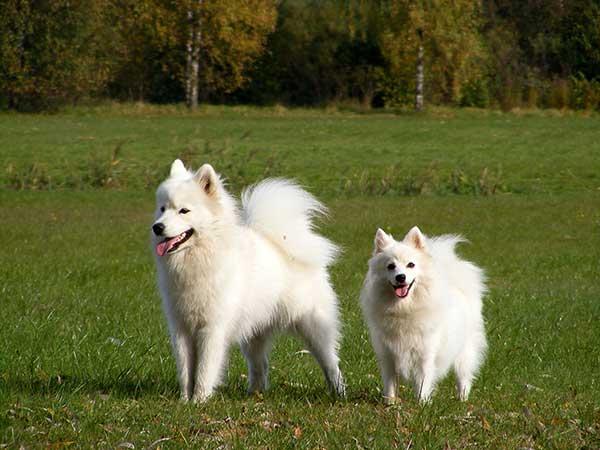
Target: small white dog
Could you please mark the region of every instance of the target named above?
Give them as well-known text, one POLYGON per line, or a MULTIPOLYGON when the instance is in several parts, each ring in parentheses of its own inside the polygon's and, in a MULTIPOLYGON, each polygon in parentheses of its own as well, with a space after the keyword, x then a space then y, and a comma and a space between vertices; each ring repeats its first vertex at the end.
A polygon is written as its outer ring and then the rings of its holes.
POLYGON ((195 173, 188 171, 179 159, 171 165, 170 176, 158 188, 155 220, 152 226, 159 285, 177 364, 182 399, 201 403, 210 396, 219 382, 230 344, 239 342, 248 364, 249 374, 249 392, 267 389, 268 354, 274 332, 288 329, 300 335, 320 365, 331 388, 339 395, 344 395, 345 386, 338 365, 337 349, 339 336, 337 300, 329 280, 327 268, 333 261, 337 252, 336 246, 313 231, 312 217, 325 212, 325 207, 313 197, 292 182, 278 179, 266 180, 243 192, 241 212, 212 167, 206 163, 195 173))
POLYGON ((416 394, 421 402, 428 402, 437 382, 453 367, 456 375, 458 396, 462 401, 467 399, 475 376, 483 360, 486 348, 486 342, 482 312, 482 296, 485 291, 484 277, 481 269, 469 262, 460 259, 455 252, 455 245, 463 240, 459 236, 447 235, 434 238, 426 238, 417 227, 413 227, 401 242, 396 241, 382 230, 378 229, 375 238, 375 248, 361 294, 361 303, 380 367, 384 387, 383 394, 387 403, 393 403, 396 396, 396 381, 399 376, 412 383, 416 394))

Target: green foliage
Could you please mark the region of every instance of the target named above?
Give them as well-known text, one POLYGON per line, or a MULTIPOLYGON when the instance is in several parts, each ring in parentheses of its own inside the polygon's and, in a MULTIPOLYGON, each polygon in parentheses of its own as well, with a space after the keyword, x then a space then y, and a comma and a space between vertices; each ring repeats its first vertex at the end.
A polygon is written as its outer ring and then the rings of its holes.
POLYGON ((342 8, 332 1, 319 1, 289 0, 279 3, 277 30, 269 37, 267 52, 257 66, 263 72, 255 71, 254 82, 247 92, 241 93, 242 98, 258 98, 262 103, 277 100, 294 104, 319 104, 331 99, 347 97, 345 90, 349 86, 351 76, 347 62, 357 63, 353 56, 353 43, 347 30, 342 8))
POLYGON ((225 2, 218 0, 203 0, 201 8, 201 25, 202 41, 200 82, 201 90, 205 96, 227 94, 242 86, 248 81, 247 74, 248 68, 259 55, 263 52, 267 37, 274 29, 276 18, 275 0, 232 0, 225 2))
POLYGON ((383 104, 388 107, 405 107, 414 103, 414 80, 407 78, 400 78, 396 76, 389 70, 385 70, 381 69, 376 80, 378 96, 381 97, 383 104))
POLYGON ((496 106, 506 111, 517 108, 596 108, 595 92, 600 73, 600 5, 594 0, 552 1, 488 0, 479 3, 467 0, 228 0, 92 0, 58 1, 4 0, 0 20, 0 107, 23 110, 54 109, 60 105, 104 98, 165 103, 181 102, 185 97, 187 44, 191 36, 188 12, 192 11, 200 30, 199 81, 200 100, 221 103, 237 102, 266 104, 323 105, 337 102, 358 103, 363 107, 408 107, 414 104, 417 50, 423 44, 426 105, 496 106))
POLYGON ((248 82, 247 72, 252 63, 264 50, 266 38, 275 25, 276 15, 274 0, 231 1, 225 2, 206 0, 201 2, 189 0, 122 0, 113 7, 114 16, 124 16, 124 20, 117 21, 119 39, 118 65, 111 86, 112 95, 122 99, 167 102, 182 101, 184 97, 184 87, 186 80, 186 51, 189 35, 188 11, 194 11, 199 18, 200 36, 200 67, 199 86, 202 99, 219 99, 248 82))
POLYGON ((589 80, 600 81, 600 3, 596 1, 578 0, 571 0, 568 10, 560 25, 561 36, 560 47, 560 53, 561 63, 571 75, 577 75, 589 80))
POLYGON ((479 30, 482 22, 479 3, 470 1, 427 0, 418 2, 404 1, 382 2, 381 15, 381 31, 379 39, 385 56, 394 75, 406 83, 414 84, 417 50, 419 45, 423 45, 425 54, 426 98, 434 103, 459 103, 462 86, 472 80, 481 78, 484 73, 486 55, 479 30))
POLYGON ((106 21, 105 8, 108 3, 102 0, 61 0, 53 1, 7 0, 3 4, 3 12, 0 18, 0 90, 3 101, 8 107, 24 110, 48 109, 67 102, 74 102, 101 94, 110 75, 112 62, 108 57, 111 30, 106 21))
POLYGON ((560 109, 564 109, 569 105, 570 101, 570 94, 569 85, 567 80, 561 79, 557 79, 552 82, 549 92, 548 99, 548 106, 551 108, 560 109))
POLYGON ((592 83, 600 74, 600 6, 595 0, 577 0, 566 2, 555 0, 543 2, 524 2, 516 0, 490 0, 485 2, 486 40, 489 47, 492 79, 492 95, 505 111, 519 106, 561 108, 569 107, 581 101, 581 86, 576 86, 571 80, 575 77, 592 83), (570 98, 573 90, 577 91, 578 101, 570 98))
POLYGON ((488 107, 490 103, 490 96, 487 78, 480 78, 478 79, 474 79, 467 82, 462 85, 460 96, 460 106, 484 108, 488 107))
POLYGON ((600 80, 595 80, 589 81, 581 75, 576 77, 572 77, 570 81, 571 91, 570 98, 571 102, 570 106, 574 109, 595 110, 600 110, 600 80))
POLYGON ((122 100, 150 101, 159 103, 172 102, 183 98, 182 81, 185 63, 185 42, 186 36, 181 18, 182 12, 177 13, 179 5, 176 0, 115 0, 110 11, 111 19, 116 29, 116 39, 113 43, 115 66, 109 85, 109 93, 112 97, 122 100))
MULTIPOLYGON (((186 20, 190 2, 185 0, 68 0, 34 2, 30 0, 6 0, 0 22, 0 103, 18 109, 50 109, 58 105, 106 95, 121 99, 169 102, 181 100, 185 76, 186 20)), ((226 94, 246 83, 248 66, 263 51, 266 37, 275 24, 275 5, 273 0, 225 2, 207 0, 202 3, 202 60, 201 85, 205 98, 226 94)))

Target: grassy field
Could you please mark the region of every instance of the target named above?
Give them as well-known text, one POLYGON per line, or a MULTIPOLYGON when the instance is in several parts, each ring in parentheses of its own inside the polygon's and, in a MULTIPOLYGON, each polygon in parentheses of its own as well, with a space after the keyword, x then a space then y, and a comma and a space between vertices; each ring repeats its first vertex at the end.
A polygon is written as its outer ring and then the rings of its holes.
POLYGON ((524 115, 439 110, 422 116, 322 111, 257 110, 248 108, 208 108, 189 116, 177 108, 132 108, 78 111, 49 116, 0 115, 1 204, 7 243, 0 254, 0 447, 205 448, 468 448, 600 448, 600 127, 599 117, 524 115), (153 207, 153 183, 167 172, 171 158, 182 154, 195 164, 208 159, 231 180, 233 190, 266 174, 298 178, 331 207, 331 218, 321 226, 324 233, 343 246, 345 252, 333 269, 333 280, 340 298, 343 322, 342 367, 348 382, 348 399, 337 401, 327 395, 319 368, 296 340, 285 337, 278 340, 272 355, 271 390, 263 396, 246 397, 244 363, 237 349, 232 354, 226 384, 207 404, 196 406, 179 404, 174 364, 157 293, 148 231, 153 207), (357 298, 377 225, 399 236, 416 223, 428 234, 460 232, 472 242, 461 247, 461 253, 487 269, 490 291, 484 302, 490 352, 468 403, 456 401, 451 377, 441 383, 430 405, 419 406, 409 388, 402 389, 400 405, 385 407, 380 400, 379 376, 357 298), (484 168, 493 172, 498 190, 486 190, 481 177, 484 168), (406 181, 423 182, 419 195, 404 196, 406 181), (376 183, 377 174, 386 174, 385 185, 376 183))
POLYGON ((600 134, 599 116, 536 114, 510 115, 493 112, 448 110, 435 111, 427 115, 362 114, 304 110, 204 107, 194 114, 188 114, 176 108, 140 107, 129 106, 99 110, 80 110, 58 115, 0 115, 0 185, 13 188, 48 189, 84 189, 109 186, 132 189, 152 189, 166 173, 167 161, 183 156, 187 163, 198 164, 208 159, 224 172, 234 185, 251 182, 266 175, 290 175, 323 194, 334 195, 426 193, 466 193, 480 189, 527 193, 556 193, 600 188, 600 161, 598 157, 600 134))

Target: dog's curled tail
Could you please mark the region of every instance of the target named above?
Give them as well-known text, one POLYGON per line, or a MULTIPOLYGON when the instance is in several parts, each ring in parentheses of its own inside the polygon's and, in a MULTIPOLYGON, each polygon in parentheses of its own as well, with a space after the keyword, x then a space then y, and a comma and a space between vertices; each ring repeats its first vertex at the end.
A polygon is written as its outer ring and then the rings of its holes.
POLYGON ((337 246, 325 238, 316 233, 313 219, 317 216, 327 215, 327 208, 309 193, 292 181, 283 179, 267 179, 244 190, 242 194, 242 218, 245 224, 266 237, 276 244, 291 258, 312 266, 325 268, 332 263, 339 251, 337 246))
POLYGON ((450 279, 449 281, 462 290, 469 299, 477 299, 477 303, 480 304, 481 300, 487 289, 485 284, 486 278, 483 270, 476 265, 459 257, 456 252, 455 246, 462 242, 469 242, 460 235, 443 235, 429 239, 429 252, 437 262, 441 264, 450 279))

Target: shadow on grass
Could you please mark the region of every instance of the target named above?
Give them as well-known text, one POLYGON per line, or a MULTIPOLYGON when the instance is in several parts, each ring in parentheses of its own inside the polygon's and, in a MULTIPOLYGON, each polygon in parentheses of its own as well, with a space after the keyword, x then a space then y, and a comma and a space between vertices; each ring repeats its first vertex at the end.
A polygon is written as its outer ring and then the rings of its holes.
POLYGON ((142 379, 121 377, 113 380, 106 380, 69 375, 54 374, 43 377, 30 378, 9 376, 0 382, 0 391, 9 394, 28 395, 57 395, 70 394, 107 395, 119 398, 133 398, 137 399, 148 396, 157 396, 178 397, 178 388, 175 381, 171 382, 149 378, 142 379))
MULTIPOLYGON (((120 399, 167 398, 175 401, 179 399, 179 389, 175 378, 167 380, 158 377, 136 378, 121 377, 111 380, 59 374, 29 378, 9 375, 0 381, 0 395, 11 396, 36 396, 79 395, 108 397, 120 399)), ((321 404, 333 404, 339 402, 367 401, 374 404, 378 403, 378 399, 370 393, 354 391, 345 398, 338 398, 322 383, 315 382, 307 385, 296 383, 290 380, 280 381, 271 385, 268 391, 263 393, 248 394, 246 383, 239 378, 233 381, 226 382, 217 389, 214 397, 235 401, 251 400, 260 401, 267 400, 305 402, 321 404)))
POLYGON ((283 379, 278 377, 270 383, 269 389, 265 392, 248 394, 246 384, 240 377, 234 380, 230 380, 221 386, 218 390, 218 395, 226 399, 240 401, 252 399, 258 402, 265 400, 308 403, 315 404, 325 404, 330 405, 339 402, 345 402, 355 400, 354 398, 339 398, 328 388, 323 380, 319 379, 311 380, 307 383, 300 383, 295 380, 287 378, 283 379))

